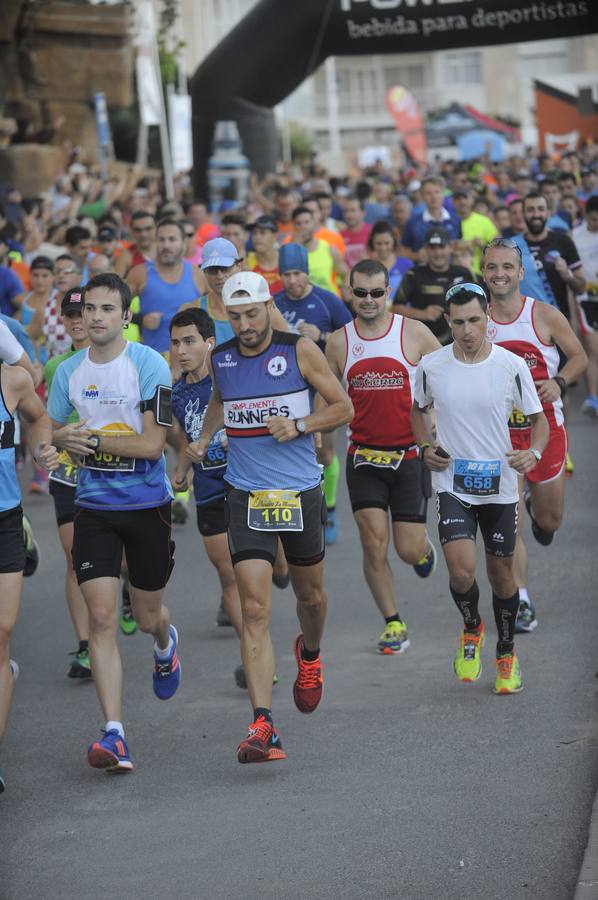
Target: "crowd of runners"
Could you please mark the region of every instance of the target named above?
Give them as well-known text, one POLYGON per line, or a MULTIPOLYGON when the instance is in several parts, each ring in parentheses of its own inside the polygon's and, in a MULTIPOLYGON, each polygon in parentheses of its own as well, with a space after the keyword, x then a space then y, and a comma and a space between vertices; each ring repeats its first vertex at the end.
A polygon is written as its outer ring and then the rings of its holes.
POLYGON ((568 385, 585 383, 584 414, 598 419, 598 159, 586 148, 579 153, 436 166, 432 171, 386 171, 380 166, 339 179, 318 170, 253 179, 247 205, 210 212, 207 203, 188 196, 164 203, 159 180, 136 173, 103 183, 78 159, 43 198, 27 198, 5 187, 0 217, 0 742, 6 727, 18 664, 10 656, 10 638, 18 616, 23 577, 34 577, 40 551, 21 505, 21 490, 51 495, 65 564, 65 594, 76 645, 65 675, 93 681, 101 709, 101 733, 87 747, 89 765, 115 773, 133 769, 122 714, 123 675, 116 634, 143 631, 153 638, 153 691, 158 699, 169 700, 180 686, 179 635, 164 600, 175 559, 171 524, 185 525, 194 505, 200 539, 222 588, 217 622, 239 635, 234 681, 248 693, 252 721, 236 752, 241 764, 285 759, 272 711, 272 690, 277 678, 269 625, 273 586, 294 592, 300 629, 293 645, 298 670, 292 693, 299 712, 311 714, 322 700, 324 678, 320 649, 326 616, 325 549, 343 538, 335 512, 339 481, 345 482, 361 545, 364 577, 380 616, 379 654, 401 654, 410 644, 388 556, 390 537, 399 557, 423 579, 434 576, 440 546, 448 568, 448 589, 461 617, 453 673, 462 682, 478 681, 486 631, 475 574, 477 529, 481 532, 496 629, 496 694, 518 694, 524 683, 514 644, 516 632, 532 632, 538 625, 521 528, 525 508, 535 540, 548 547, 562 523, 566 478, 575 468, 566 430, 568 385), (428 501, 434 497, 438 521, 428 520, 428 501))

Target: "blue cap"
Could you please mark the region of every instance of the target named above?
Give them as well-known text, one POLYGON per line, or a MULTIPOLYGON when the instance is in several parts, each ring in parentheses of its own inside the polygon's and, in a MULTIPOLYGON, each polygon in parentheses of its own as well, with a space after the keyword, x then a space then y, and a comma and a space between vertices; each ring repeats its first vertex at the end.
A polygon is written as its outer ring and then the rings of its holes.
POLYGON ((279 250, 279 272, 282 273, 292 270, 299 270, 308 273, 308 252, 304 246, 296 243, 289 243, 283 245, 279 250))
POLYGON ((232 242, 224 238, 215 238, 205 243, 203 247, 201 268, 204 269, 211 267, 228 267, 232 266, 237 262, 238 256, 236 247, 232 242))

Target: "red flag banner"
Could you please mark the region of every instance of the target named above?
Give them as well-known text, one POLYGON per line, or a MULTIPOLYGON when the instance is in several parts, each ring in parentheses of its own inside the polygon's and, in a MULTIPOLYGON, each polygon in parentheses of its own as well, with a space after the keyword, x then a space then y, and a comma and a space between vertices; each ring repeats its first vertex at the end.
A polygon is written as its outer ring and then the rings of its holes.
POLYGON ((386 91, 386 105, 402 138, 407 152, 415 162, 424 164, 428 162, 426 137, 423 120, 419 106, 414 96, 405 88, 401 86, 393 86, 386 91))

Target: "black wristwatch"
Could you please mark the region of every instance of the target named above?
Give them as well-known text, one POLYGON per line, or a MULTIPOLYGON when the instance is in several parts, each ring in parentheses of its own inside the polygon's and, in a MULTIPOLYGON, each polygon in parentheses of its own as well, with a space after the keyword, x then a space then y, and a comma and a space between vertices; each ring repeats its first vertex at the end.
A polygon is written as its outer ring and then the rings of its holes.
POLYGON ((295 419, 294 422, 296 430, 300 436, 306 433, 307 427, 306 423, 304 419, 295 419))
POLYGON ((567 384, 565 380, 562 376, 557 375, 552 379, 556 382, 560 389, 560 393, 562 398, 566 395, 567 389, 567 384))
POLYGON ((100 437, 96 434, 92 434, 88 439, 88 443, 93 451, 96 452, 100 449, 100 437))

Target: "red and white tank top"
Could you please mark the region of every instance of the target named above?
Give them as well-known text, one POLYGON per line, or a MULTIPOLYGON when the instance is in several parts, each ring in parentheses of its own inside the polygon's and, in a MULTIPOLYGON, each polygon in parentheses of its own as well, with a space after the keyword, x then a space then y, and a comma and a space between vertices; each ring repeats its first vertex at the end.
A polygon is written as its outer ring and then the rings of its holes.
POLYGON ((404 317, 393 313, 389 328, 382 337, 369 339, 363 337, 358 333, 355 321, 344 325, 347 355, 342 377, 354 406, 354 416, 349 426, 349 434, 352 444, 349 448, 350 453, 354 452, 354 445, 385 449, 414 447, 415 441, 411 425, 411 413, 417 364, 408 360, 403 350, 404 317))
POLYGON ((51 358, 64 353, 71 349, 72 342, 66 331, 63 320, 60 314, 60 305, 57 293, 55 289, 51 294, 44 309, 43 325, 42 329, 45 341, 48 357, 51 358))
MULTIPOLYGON (((526 362, 535 383, 552 378, 558 373, 559 355, 557 347, 553 344, 543 343, 534 326, 534 308, 541 302, 524 296, 521 311, 515 319, 507 323, 498 322, 490 317, 487 334, 488 340, 502 346, 519 356, 526 362)), ((556 402, 542 404, 550 426, 559 426, 563 424, 562 400, 559 398, 556 402)), ((518 429, 531 427, 528 418, 514 411, 509 422, 509 427, 518 429)))

